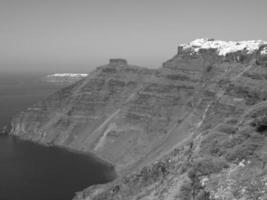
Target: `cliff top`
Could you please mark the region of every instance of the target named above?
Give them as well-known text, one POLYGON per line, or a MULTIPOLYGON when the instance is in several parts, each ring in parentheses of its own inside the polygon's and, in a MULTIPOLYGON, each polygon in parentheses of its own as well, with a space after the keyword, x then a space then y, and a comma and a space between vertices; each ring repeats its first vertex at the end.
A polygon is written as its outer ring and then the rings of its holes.
MULTIPOLYGON (((234 53, 240 51, 244 51, 248 54, 251 54, 259 50, 263 46, 267 45, 266 41, 259 40, 239 41, 225 41, 210 39, 205 39, 201 38, 203 39, 197 39, 187 44, 183 44, 178 47, 182 48, 184 50, 188 49, 193 51, 194 52, 198 53, 200 49, 216 49, 218 53, 218 55, 223 56, 224 56, 229 53, 234 53)), ((262 49, 261 50, 260 54, 267 54, 267 49, 266 47, 262 49)))

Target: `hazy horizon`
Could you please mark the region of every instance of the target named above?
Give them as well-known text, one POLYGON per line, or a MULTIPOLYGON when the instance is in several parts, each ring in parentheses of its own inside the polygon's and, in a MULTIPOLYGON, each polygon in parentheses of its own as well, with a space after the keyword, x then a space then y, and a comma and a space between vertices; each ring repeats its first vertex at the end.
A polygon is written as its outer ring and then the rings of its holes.
POLYGON ((222 40, 247 40, 258 39, 267 40, 267 29, 266 25, 267 14, 265 10, 267 6, 267 0, 257 0, 253 1, 245 0, 225 1, 211 0, 194 1, 190 0, 134 0, 111 0, 107 1, 99 0, 78 1, 60 0, 35 1, 25 0, 0 1, 0 72, 28 72, 87 72, 100 65, 107 63, 109 58, 125 58, 132 64, 149 67, 159 67, 164 62, 176 54, 178 44, 189 42, 197 38, 214 38, 222 40))

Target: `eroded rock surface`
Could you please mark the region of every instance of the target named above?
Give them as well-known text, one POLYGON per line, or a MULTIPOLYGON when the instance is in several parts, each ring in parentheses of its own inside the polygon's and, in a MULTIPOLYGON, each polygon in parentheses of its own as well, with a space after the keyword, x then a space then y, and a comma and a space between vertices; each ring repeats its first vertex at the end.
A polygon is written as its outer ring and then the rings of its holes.
MULTIPOLYGON (((224 43, 222 47, 213 40, 207 40, 208 44, 203 44, 203 39, 200 44, 179 46, 177 55, 163 64, 163 67, 155 70, 129 65, 123 60, 111 60, 109 64, 98 68, 85 79, 56 93, 40 103, 35 105, 14 119, 12 133, 22 138, 46 144, 56 145, 87 152, 91 152, 115 165, 118 172, 123 175, 110 184, 91 187, 77 194, 75 198, 80 200, 97 199, 182 199, 214 200, 233 199, 244 200, 266 198, 266 168, 265 163, 267 158, 265 154, 267 124, 265 119, 267 115, 267 75, 265 47, 265 42, 257 42, 241 43, 245 49, 235 46, 228 52, 223 49, 230 46, 224 43), (251 184, 250 180, 255 180, 255 184, 251 184), (213 48, 206 48, 209 44, 213 48)), ((231 45, 241 45, 237 41, 231 45)))

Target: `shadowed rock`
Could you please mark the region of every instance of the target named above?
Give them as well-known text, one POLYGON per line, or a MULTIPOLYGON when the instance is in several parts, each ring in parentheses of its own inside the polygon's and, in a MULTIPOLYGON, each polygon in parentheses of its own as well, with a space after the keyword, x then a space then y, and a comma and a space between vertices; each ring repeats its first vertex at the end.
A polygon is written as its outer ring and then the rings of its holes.
POLYGON ((128 64, 126 59, 117 58, 113 58, 109 60, 109 64, 113 66, 123 66, 128 64))

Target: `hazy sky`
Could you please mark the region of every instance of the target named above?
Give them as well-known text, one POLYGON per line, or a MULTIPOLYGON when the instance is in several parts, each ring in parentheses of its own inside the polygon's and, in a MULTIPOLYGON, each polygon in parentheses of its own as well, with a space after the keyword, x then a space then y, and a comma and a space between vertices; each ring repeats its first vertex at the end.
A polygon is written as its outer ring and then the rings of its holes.
POLYGON ((157 67, 176 53, 178 44, 185 43, 197 38, 205 37, 226 40, 237 40, 260 39, 267 40, 267 11, 267 0, 136 0, 31 0, 0 0, 0 72, 6 70, 29 70, 33 71, 46 70, 57 72, 69 71, 86 72, 97 66, 107 63, 109 58, 114 57, 126 58, 129 63, 149 67, 157 67))

